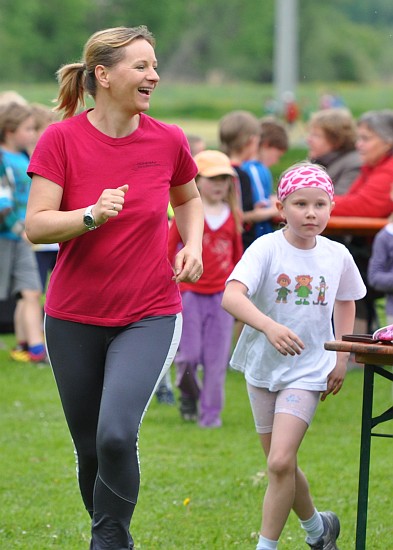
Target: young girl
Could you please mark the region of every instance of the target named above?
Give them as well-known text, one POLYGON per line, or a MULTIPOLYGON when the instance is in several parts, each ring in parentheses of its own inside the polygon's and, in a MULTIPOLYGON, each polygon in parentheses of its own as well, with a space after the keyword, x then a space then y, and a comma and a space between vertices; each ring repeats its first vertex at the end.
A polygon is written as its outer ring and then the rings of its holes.
POLYGON ((12 296, 16 296, 17 302, 14 314, 14 323, 17 346, 10 351, 11 358, 18 362, 38 364, 46 363, 46 356, 42 326, 43 322, 41 302, 42 289, 36 260, 30 244, 25 237, 25 219, 27 203, 32 179, 26 173, 29 161, 26 153, 35 141, 36 133, 31 108, 26 104, 19 102, 11 102, 0 105, 0 161, 4 175, 3 184, 8 180, 8 202, 3 203, 8 211, 0 226, 0 300, 5 300, 12 296))
POLYGON ((320 397, 322 401, 331 393, 335 394, 341 389, 346 371, 347 354, 333 354, 324 350, 324 342, 334 339, 332 324, 333 315, 336 339, 353 330, 355 307, 354 301, 364 296, 365 287, 352 257, 343 245, 320 236, 328 221, 333 205, 333 184, 326 172, 320 166, 303 163, 292 166, 282 175, 279 183, 277 208, 286 222, 285 228, 260 238, 247 250, 229 278, 223 298, 223 308, 246 324, 233 354, 231 366, 244 372, 254 420, 267 461, 269 482, 263 503, 262 524, 257 550, 275 549, 292 507, 307 533, 306 542, 314 549, 335 549, 340 526, 337 516, 331 512, 318 512, 314 506, 305 476, 297 465, 297 452, 314 414, 320 397))
MULTIPOLYGON (((211 428, 221 426, 221 413, 223 406, 225 377, 229 359, 233 324, 233 318, 221 308, 221 303, 225 282, 242 253, 241 234, 234 183, 235 173, 227 156, 219 151, 206 150, 197 154, 194 158, 198 169, 197 182, 204 208, 205 221, 203 241, 203 255, 204 273, 196 284, 182 283, 180 287, 183 305, 183 332, 175 362, 177 370, 177 384, 181 391, 180 404, 180 413, 185 420, 194 421, 198 418, 197 409, 197 402, 200 398, 199 423, 201 427, 211 428), (200 363, 203 367, 203 383, 201 388, 198 380, 197 368, 200 363)), ((173 259, 177 248, 182 243, 175 221, 170 227, 169 242, 169 258, 173 259)))

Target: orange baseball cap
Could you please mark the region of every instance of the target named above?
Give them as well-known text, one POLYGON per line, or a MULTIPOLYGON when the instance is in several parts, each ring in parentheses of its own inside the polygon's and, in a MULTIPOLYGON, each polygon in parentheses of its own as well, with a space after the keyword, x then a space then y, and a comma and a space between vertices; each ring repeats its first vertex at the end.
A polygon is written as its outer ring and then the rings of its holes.
POLYGON ((225 154, 217 150, 205 150, 195 155, 194 160, 197 166, 199 175, 205 177, 213 177, 223 175, 235 176, 236 172, 232 167, 229 157, 225 154))

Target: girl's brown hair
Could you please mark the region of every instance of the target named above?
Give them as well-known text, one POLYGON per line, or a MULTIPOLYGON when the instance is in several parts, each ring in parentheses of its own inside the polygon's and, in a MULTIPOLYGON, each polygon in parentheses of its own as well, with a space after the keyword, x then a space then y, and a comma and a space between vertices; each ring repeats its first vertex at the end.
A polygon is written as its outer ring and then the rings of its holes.
POLYGON ((6 136, 6 132, 15 132, 20 125, 28 118, 32 115, 32 112, 30 106, 15 102, 11 102, 7 104, 0 105, 0 143, 4 143, 6 136))

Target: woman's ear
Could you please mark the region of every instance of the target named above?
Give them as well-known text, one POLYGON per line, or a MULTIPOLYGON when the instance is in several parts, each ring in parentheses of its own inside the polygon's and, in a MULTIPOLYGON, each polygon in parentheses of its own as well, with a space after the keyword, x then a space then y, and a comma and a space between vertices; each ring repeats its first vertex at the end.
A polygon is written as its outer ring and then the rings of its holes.
POLYGON ((104 88, 108 88, 109 84, 108 71, 106 67, 102 65, 97 65, 95 68, 95 75, 97 83, 104 88))

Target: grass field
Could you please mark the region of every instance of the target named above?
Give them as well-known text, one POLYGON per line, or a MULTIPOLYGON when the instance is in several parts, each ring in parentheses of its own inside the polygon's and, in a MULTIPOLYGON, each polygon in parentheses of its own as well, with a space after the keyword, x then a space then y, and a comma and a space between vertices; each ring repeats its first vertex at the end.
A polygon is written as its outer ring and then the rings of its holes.
MULTIPOLYGON (((275 95, 273 85, 245 82, 216 84, 176 82, 169 82, 163 78, 152 98, 149 114, 166 122, 178 123, 187 132, 202 134, 211 148, 217 145, 217 123, 222 116, 232 110, 243 109, 251 111, 257 116, 265 115, 265 103, 275 95)), ((367 110, 374 109, 393 108, 393 82, 376 82, 371 84, 341 83, 308 83, 300 82, 297 89, 297 98, 303 114, 303 122, 290 132, 292 140, 297 145, 302 142, 304 131, 304 124, 311 112, 319 109, 319 99, 323 93, 332 93, 339 96, 356 117, 367 110)), ((0 91, 14 89, 30 101, 50 105, 57 94, 57 85, 54 78, 51 83, 0 83, 0 91)))
MULTIPOLYGON (((266 114, 264 107, 267 101, 274 96, 273 85, 244 82, 215 85, 203 83, 173 83, 162 79, 152 98, 149 114, 165 122, 177 124, 187 133, 200 135, 206 142, 208 148, 218 148, 218 125, 221 117, 232 110, 244 109, 253 112, 258 118, 266 114)), ((357 116, 370 109, 393 108, 393 83, 378 82, 370 84, 340 83, 300 83, 298 87, 298 100, 304 116, 294 126, 288 129, 291 149, 278 166, 272 168, 272 172, 276 179, 283 169, 288 167, 292 162, 304 159, 306 154, 306 124, 309 114, 319 108, 319 99, 323 93, 333 93, 341 97, 347 107, 357 116)), ((57 94, 57 86, 55 79, 49 83, 0 83, 0 91, 13 89, 25 97, 28 101, 42 103, 51 107, 57 94)), ((92 101, 88 97, 86 106, 92 106, 92 101)))
MULTIPOLYGON (((202 431, 196 426, 182 423, 176 408, 153 402, 143 423, 140 441, 142 476, 140 498, 133 520, 133 532, 137 550, 198 550, 255 549, 260 520, 260 507, 266 483, 265 464, 252 423, 243 377, 236 372, 228 371, 223 429, 202 431)), ((87 550, 89 543, 89 522, 78 492, 72 444, 65 424, 51 370, 10 362, 7 349, 14 343, 12 335, 0 335, 0 503, 0 549, 44 550, 55 548, 66 550, 87 550)), ((321 510, 334 508, 341 520, 340 549, 354 549, 359 455, 362 371, 356 368, 349 373, 341 393, 321 404, 300 452, 300 463, 308 476, 317 507, 321 510)), ((200 134, 205 138, 209 147, 217 147, 217 126, 220 116, 233 109, 248 109, 261 117, 265 100, 272 92, 271 87, 245 83, 217 86, 168 84, 163 81, 153 98, 151 115, 181 125, 186 132, 200 134)), ((393 546, 393 513, 391 503, 393 488, 391 440, 374 437, 372 444, 368 538, 368 550, 391 550, 393 546)), ((370 109, 393 108, 393 85, 378 84, 367 86, 316 84, 312 86, 301 85, 299 98, 308 109, 316 108, 319 95, 328 89, 340 94, 355 114, 370 109)), ((49 104, 56 94, 56 84, 3 84, 0 90, 15 89, 29 100, 49 104)), ((304 536, 295 517, 291 514, 279 547, 294 550, 305 548, 304 536)), ((289 165, 305 157, 300 127, 292 137, 292 147, 273 171, 276 176, 289 165)), ((375 414, 379 414, 392 403, 391 384, 384 380, 377 380, 375 390, 375 414)), ((393 433, 391 421, 383 428, 393 433)))
MULTIPOLYGON (((151 112, 152 116, 162 117, 209 120, 216 120, 232 109, 247 109, 259 116, 263 115, 266 102, 274 96, 274 89, 272 85, 249 82, 231 82, 219 84, 213 84, 189 82, 177 82, 169 81, 163 78, 153 96, 151 103, 151 112)), ((311 83, 299 82, 296 93, 298 102, 305 116, 318 108, 320 97, 326 93, 331 93, 341 97, 343 101, 353 112, 356 117, 366 110, 373 109, 393 108, 393 82, 358 83, 335 82, 331 83, 315 82, 311 83)), ((57 94, 57 85, 54 77, 52 82, 44 83, 14 83, 3 80, 0 84, 0 91, 14 89, 31 101, 50 104, 57 94)))
MULTIPOLYGON (((226 402, 221 430, 205 430, 182 422, 176 408, 153 401, 142 426, 140 442, 142 477, 140 499, 133 520, 133 532, 137 550, 196 550, 255 549, 260 520, 260 506, 266 484, 265 465, 253 426, 242 374, 229 370, 226 385, 226 402)), ((7 349, 13 345, 12 335, 0 335, 0 393, 1 405, 0 428, 0 488, 1 492, 0 549, 44 550, 55 548, 66 550, 87 550, 89 543, 89 522, 78 493, 72 444, 63 417, 56 388, 50 369, 18 364, 9 361, 7 349)), ((321 510, 334 508, 341 520, 340 549, 354 549, 357 496, 362 378, 361 368, 349 372, 341 393, 321 404, 300 452, 300 463, 308 476, 317 507, 321 510)), ((391 500, 393 489, 391 440, 373 437, 372 448, 367 549, 386 550, 393 548, 393 515, 391 500)), ((305 548, 304 535, 295 516, 291 514, 279 547, 294 550, 305 548)), ((391 402, 391 385, 383 379, 375 381, 375 413, 380 414, 391 402)), ((390 422, 383 431, 393 430, 390 422)))

